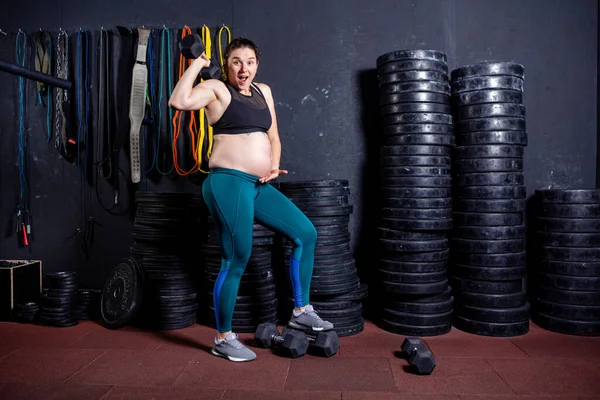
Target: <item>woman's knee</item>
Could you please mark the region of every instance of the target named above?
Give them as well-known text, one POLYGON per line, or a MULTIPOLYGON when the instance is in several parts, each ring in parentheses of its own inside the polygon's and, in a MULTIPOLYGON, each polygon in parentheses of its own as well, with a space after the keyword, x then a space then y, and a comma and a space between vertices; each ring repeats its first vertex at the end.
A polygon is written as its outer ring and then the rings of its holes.
POLYGON ((300 245, 305 246, 314 246, 316 243, 318 234, 316 229, 312 223, 308 220, 306 223, 302 224, 301 228, 297 230, 298 234, 298 240, 300 245))

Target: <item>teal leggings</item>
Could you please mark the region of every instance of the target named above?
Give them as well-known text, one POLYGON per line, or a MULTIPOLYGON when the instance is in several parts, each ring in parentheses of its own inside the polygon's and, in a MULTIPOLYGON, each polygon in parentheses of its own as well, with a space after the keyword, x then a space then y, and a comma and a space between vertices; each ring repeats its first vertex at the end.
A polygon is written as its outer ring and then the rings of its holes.
POLYGON ((309 304, 309 293, 314 263, 314 255, 317 233, 311 221, 284 195, 268 183, 259 183, 259 177, 236 170, 223 168, 216 168, 211 170, 202 187, 203 197, 219 233, 221 249, 221 268, 213 290, 213 297, 217 329, 220 333, 231 331, 233 313, 241 277, 251 256, 253 236, 253 225, 255 220, 271 229, 282 233, 290 239, 294 246, 290 259, 290 277, 295 306, 302 307, 309 304))

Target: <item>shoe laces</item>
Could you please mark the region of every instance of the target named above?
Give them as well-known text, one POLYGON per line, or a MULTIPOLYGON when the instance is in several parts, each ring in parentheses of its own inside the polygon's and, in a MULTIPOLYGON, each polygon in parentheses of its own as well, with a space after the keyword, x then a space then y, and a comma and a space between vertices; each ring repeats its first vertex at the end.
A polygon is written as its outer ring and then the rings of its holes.
POLYGON ((239 341, 238 336, 239 335, 235 334, 234 335, 231 339, 227 340, 226 339, 226 343, 239 350, 240 349, 244 348, 244 345, 239 341))
POLYGON ((322 319, 316 312, 312 306, 310 306, 305 309, 305 313, 310 316, 313 317, 319 321, 322 321, 322 319))

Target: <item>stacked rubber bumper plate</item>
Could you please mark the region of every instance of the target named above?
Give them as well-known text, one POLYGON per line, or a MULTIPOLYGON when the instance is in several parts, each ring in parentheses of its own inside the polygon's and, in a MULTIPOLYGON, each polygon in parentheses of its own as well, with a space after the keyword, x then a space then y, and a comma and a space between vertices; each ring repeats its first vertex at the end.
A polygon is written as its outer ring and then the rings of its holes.
POLYGON ((120 260, 108 277, 103 290, 101 302, 102 317, 105 325, 111 328, 117 328, 129 323, 136 317, 139 324, 153 329, 170 330, 190 326, 196 322, 198 305, 197 282, 195 275, 196 267, 193 252, 198 242, 199 222, 202 211, 200 196, 189 193, 137 192, 135 200, 137 207, 133 230, 134 243, 131 249, 133 257, 120 260))
POLYGON ((42 324, 57 327, 67 327, 77 325, 78 321, 72 314, 72 309, 73 299, 77 292, 78 286, 76 273, 72 271, 66 272, 62 272, 47 273, 46 278, 48 283, 48 287, 44 288, 39 306, 39 320, 42 324))
MULTIPOLYGON (((353 207, 349 199, 350 189, 348 180, 316 180, 310 181, 280 182, 279 190, 285 195, 311 220, 317 231, 313 273, 310 290, 310 303, 323 319, 331 321, 338 336, 350 336, 360 333, 364 328, 361 300, 367 297, 367 287, 361 284, 357 274, 353 252, 350 247, 351 236, 348 227, 353 207)), ((294 244, 287 238, 280 235, 282 246, 282 263, 289 278, 289 264, 294 244)), ((286 294, 288 307, 283 312, 282 318, 286 321, 290 318, 293 305, 290 280, 286 278, 288 290, 286 294)))
MULTIPOLYGON (((272 250, 275 233, 255 221, 253 228, 253 245, 250 259, 241 278, 232 320, 232 329, 236 332, 254 332, 259 324, 269 322, 278 323, 278 302, 275 279, 272 264, 272 250)), ((213 300, 213 290, 221 268, 221 260, 220 243, 216 227, 209 215, 209 228, 207 242, 202 247, 205 269, 205 290, 209 316, 211 325, 216 327, 215 309, 213 300)))
POLYGON ((451 72, 452 99, 457 147, 453 151, 453 212, 454 228, 451 241, 452 258, 451 272, 455 306, 454 325, 460 329, 474 334, 496 336, 514 336, 526 333, 529 327, 529 306, 526 300, 526 261, 524 243, 524 213, 526 193, 523 174, 523 155, 527 141, 525 111, 522 101, 524 78, 524 66, 508 62, 487 62, 460 67, 451 72))
POLYGON ((379 88, 382 135, 380 154, 381 188, 381 206, 378 230, 379 240, 377 278, 381 328, 402 335, 431 336, 445 334, 451 329, 453 300, 447 278, 447 267, 449 252, 447 233, 452 227, 451 170, 451 149, 454 144, 447 59, 445 53, 435 50, 402 50, 380 55, 376 60, 379 88))
POLYGON ((533 290, 532 311, 532 321, 547 330, 567 334, 600 336, 600 190, 595 189, 565 190, 536 190, 541 205, 537 220, 536 241, 538 245, 539 256, 536 261, 533 290))

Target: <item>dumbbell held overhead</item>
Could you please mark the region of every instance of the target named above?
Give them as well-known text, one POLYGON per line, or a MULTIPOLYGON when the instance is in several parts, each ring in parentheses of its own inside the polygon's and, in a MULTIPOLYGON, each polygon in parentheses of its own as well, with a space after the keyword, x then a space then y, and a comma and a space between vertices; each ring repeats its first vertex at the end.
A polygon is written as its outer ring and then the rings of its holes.
MULTIPOLYGON (((188 59, 196 59, 202 56, 206 49, 199 35, 197 34, 188 34, 179 43, 179 49, 181 54, 188 59)), ((218 79, 221 75, 221 68, 211 62, 211 65, 207 68, 202 68, 200 74, 203 79, 218 79)))

